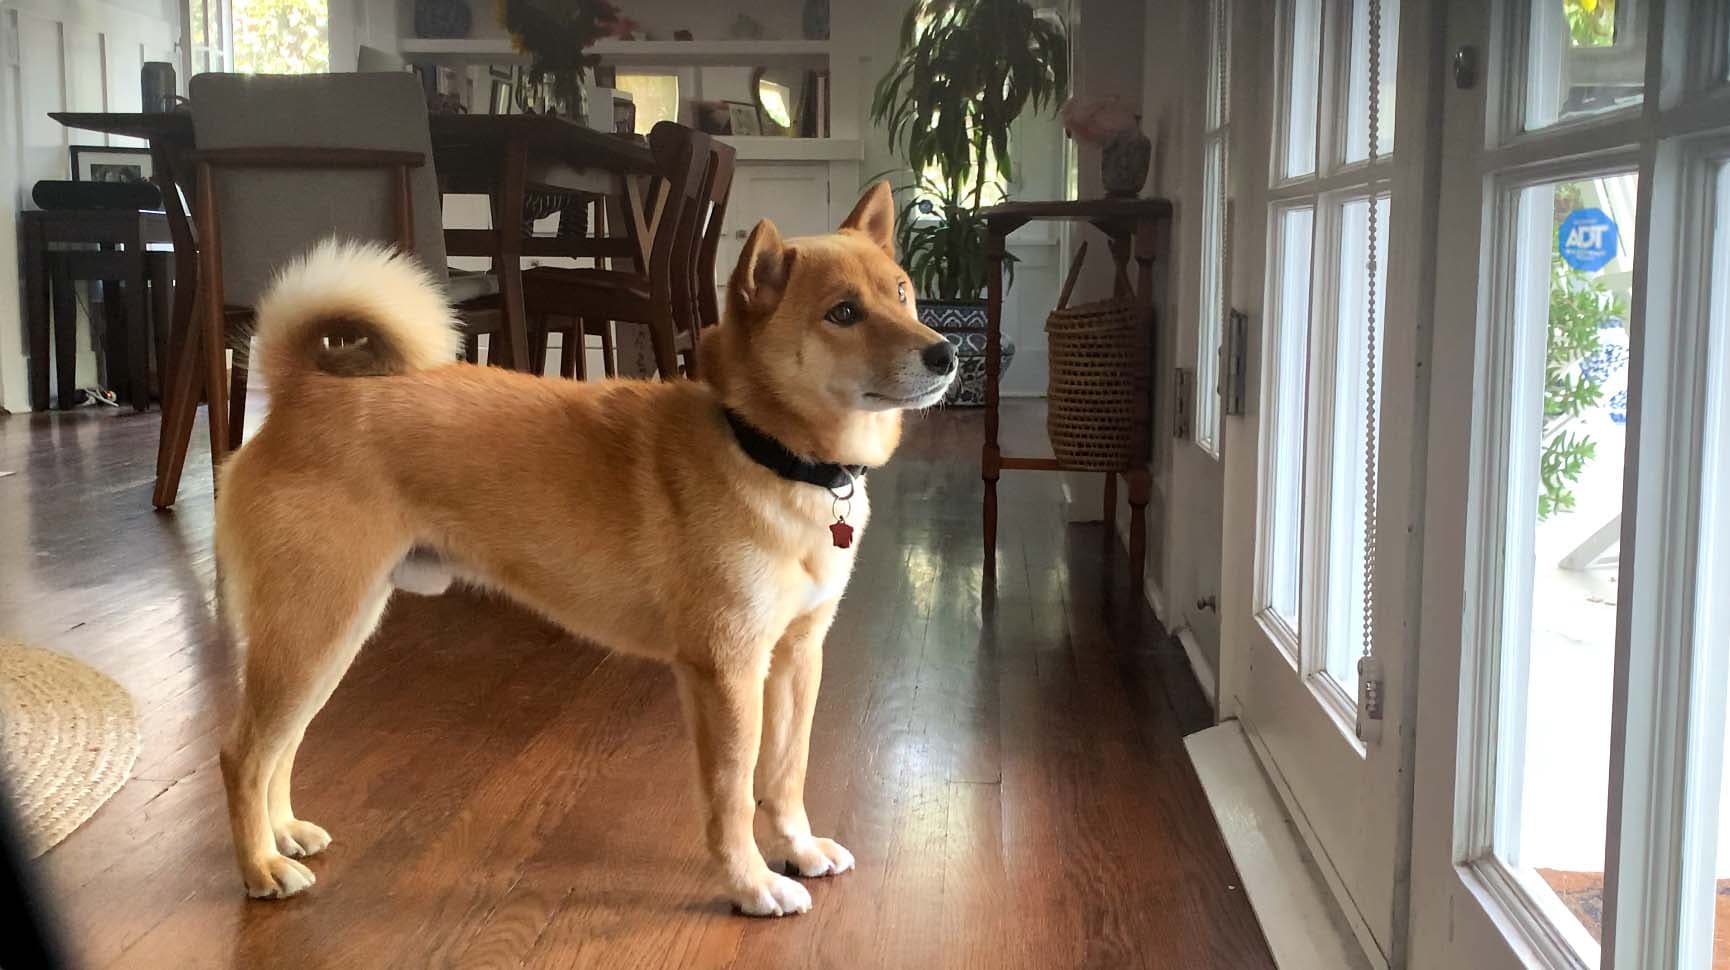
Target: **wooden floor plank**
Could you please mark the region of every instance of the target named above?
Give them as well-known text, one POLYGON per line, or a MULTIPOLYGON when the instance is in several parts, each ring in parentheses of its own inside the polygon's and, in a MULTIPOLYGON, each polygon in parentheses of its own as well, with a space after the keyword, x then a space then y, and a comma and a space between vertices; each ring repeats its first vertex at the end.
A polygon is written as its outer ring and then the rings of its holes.
MULTIPOLYGON (((827 644, 807 795, 814 827, 855 851, 857 871, 808 883, 816 905, 808 915, 766 922, 735 916, 719 896, 702 848, 692 758, 667 671, 576 642, 505 602, 473 594, 399 598, 308 736, 296 776, 298 813, 331 829, 335 843, 311 864, 320 881, 307 895, 278 904, 246 901, 234 870, 214 753, 230 708, 237 658, 218 621, 207 461, 197 431, 179 506, 166 516, 148 509, 157 418, 97 411, 1 418, 0 490, 0 634, 66 652, 109 672, 136 697, 145 747, 131 780, 82 828, 35 863, 81 968, 464 967, 687 968, 1270 968, 1270 959, 1180 741, 1208 718, 1182 653, 1130 588, 1121 550, 1099 525, 1069 525, 1057 476, 1010 473, 1003 478, 997 585, 986 586, 979 537, 981 415, 956 409, 912 419, 901 455, 871 477, 873 517, 852 583, 827 644)), ((1044 415, 1035 403, 1007 404, 1004 441, 1031 455, 1041 448, 1044 415)))

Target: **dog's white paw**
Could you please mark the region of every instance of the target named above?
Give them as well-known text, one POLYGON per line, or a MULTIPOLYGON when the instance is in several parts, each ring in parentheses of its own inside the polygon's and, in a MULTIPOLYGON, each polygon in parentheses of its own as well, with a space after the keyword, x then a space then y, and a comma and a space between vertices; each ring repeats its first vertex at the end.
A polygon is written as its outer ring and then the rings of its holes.
POLYGON ((850 851, 831 839, 807 836, 790 842, 778 855, 785 860, 789 875, 796 874, 807 878, 837 875, 853 868, 856 862, 850 851))
POLYGON ((278 850, 282 855, 292 858, 305 858, 319 853, 330 844, 331 838, 327 831, 315 824, 297 819, 292 819, 275 827, 275 839, 278 850))
POLYGON ((312 886, 316 880, 311 871, 299 862, 281 855, 271 855, 242 866, 243 877, 248 895, 254 898, 269 899, 280 899, 295 895, 312 886))
POLYGON ((763 880, 733 893, 733 902, 740 911, 749 916, 782 916, 809 912, 813 901, 807 889, 797 882, 784 876, 765 871, 763 880))

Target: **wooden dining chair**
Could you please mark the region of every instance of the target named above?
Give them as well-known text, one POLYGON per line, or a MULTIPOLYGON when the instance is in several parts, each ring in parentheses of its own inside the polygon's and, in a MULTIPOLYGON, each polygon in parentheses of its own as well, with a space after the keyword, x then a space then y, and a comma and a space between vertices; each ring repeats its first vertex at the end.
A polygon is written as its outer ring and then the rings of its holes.
POLYGON ((699 377, 696 348, 702 331, 721 322, 717 287, 717 259, 735 167, 735 148, 710 138, 707 163, 699 196, 701 202, 690 212, 697 224, 681 229, 676 245, 687 248, 689 297, 682 305, 688 308, 684 314, 674 314, 678 329, 674 343, 688 376, 699 377))
POLYGON ((681 373, 681 357, 694 362, 694 354, 680 352, 680 345, 695 346, 692 340, 679 335, 694 328, 701 311, 700 285, 712 286, 713 252, 707 257, 711 272, 706 285, 698 277, 717 182, 723 203, 732 180, 732 149, 693 129, 663 121, 650 132, 649 144, 657 169, 658 193, 649 207, 654 214, 644 266, 634 269, 538 267, 525 273, 525 300, 542 333, 560 333, 567 345, 581 349, 585 336, 614 321, 647 325, 658 371, 664 379, 681 373), (714 168, 716 158, 726 158, 724 171, 714 168))
MULTIPOLYGON (((213 465, 240 443, 245 415, 250 311, 282 265, 331 235, 393 243, 417 256, 437 280, 447 281, 440 195, 431 163, 431 140, 423 91, 411 75, 370 73, 287 76, 201 74, 188 85, 197 149, 188 158, 195 168, 199 301, 190 332, 179 336, 164 412, 154 504, 161 509, 173 504, 196 414, 200 383, 208 401, 213 465), (232 372, 225 378, 228 350, 233 350, 232 372)), ((453 293, 453 303, 475 294, 453 293)))

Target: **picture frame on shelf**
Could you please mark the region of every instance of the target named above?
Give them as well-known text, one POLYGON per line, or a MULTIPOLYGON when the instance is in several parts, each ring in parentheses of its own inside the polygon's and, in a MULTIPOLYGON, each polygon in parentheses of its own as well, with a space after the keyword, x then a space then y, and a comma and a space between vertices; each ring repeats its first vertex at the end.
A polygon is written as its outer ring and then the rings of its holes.
POLYGON ((71 174, 74 181, 95 182, 148 182, 152 180, 154 172, 151 150, 145 147, 70 145, 69 149, 71 174))
POLYGON ((507 115, 512 113, 514 84, 509 80, 501 80, 495 77, 491 81, 489 112, 494 115, 507 115))
POLYGON ((726 103, 729 122, 729 134, 737 136, 759 136, 763 134, 761 118, 756 105, 751 103, 728 101, 726 103))

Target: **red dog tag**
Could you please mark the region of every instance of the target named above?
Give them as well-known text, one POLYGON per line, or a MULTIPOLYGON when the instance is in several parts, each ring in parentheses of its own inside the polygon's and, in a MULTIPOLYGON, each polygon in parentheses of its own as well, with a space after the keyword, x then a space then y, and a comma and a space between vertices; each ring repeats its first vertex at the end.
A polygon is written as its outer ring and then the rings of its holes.
POLYGON ((852 544, 854 528, 843 520, 838 520, 829 527, 832 534, 832 540, 835 547, 843 549, 849 548, 852 544))

